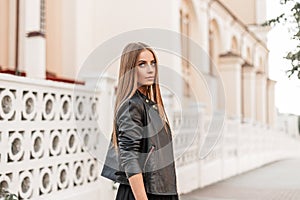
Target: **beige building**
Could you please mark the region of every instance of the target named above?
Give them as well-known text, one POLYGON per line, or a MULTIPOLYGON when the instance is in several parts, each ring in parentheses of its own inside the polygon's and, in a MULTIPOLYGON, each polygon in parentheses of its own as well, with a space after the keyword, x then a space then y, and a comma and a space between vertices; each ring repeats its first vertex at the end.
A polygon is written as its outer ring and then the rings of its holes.
MULTIPOLYGON (((259 122, 263 124, 273 125, 275 120, 274 95, 274 81, 268 79, 268 50, 266 46, 266 38, 267 28, 262 28, 259 24, 265 21, 266 5, 265 1, 251 0, 245 2, 237 1, 216 0, 206 1, 168 1, 147 3, 143 1, 132 1, 128 2, 92 0, 88 1, 45 1, 34 0, 28 6, 26 1, 13 1, 1 0, 1 52, 0 63, 2 70, 9 69, 25 72, 27 77, 40 78, 74 79, 91 51, 99 45, 112 37, 130 30, 145 28, 154 28, 167 29, 184 34, 189 37, 203 49, 211 58, 211 62, 203 60, 203 65, 200 69, 202 74, 208 77, 212 84, 217 73, 221 74, 226 96, 226 112, 229 117, 239 118, 243 121, 259 122), (19 11, 16 13, 16 2, 18 2, 19 11), (16 16, 19 16, 18 27, 16 16), (18 29, 18 37, 15 36, 18 29)), ((182 94, 188 96, 191 85, 197 84, 192 71, 189 66, 170 58, 169 62, 184 76, 189 76, 190 82, 182 83, 182 94)), ((225 105, 210 105, 209 96, 205 91, 203 84, 199 83, 198 100, 210 107, 214 106, 218 109, 225 105)), ((182 56, 189 58, 198 53, 190 52, 188 41, 177 41, 182 48, 182 56)))
MULTIPOLYGON (((25 199, 112 199, 115 191, 112 183, 99 176, 99 166, 93 150, 105 151, 97 139, 102 132, 109 133, 111 121, 111 104, 118 66, 117 56, 111 61, 108 69, 97 88, 88 88, 100 78, 98 60, 87 61, 95 50, 104 43, 134 30, 161 30, 181 36, 171 41, 174 49, 180 49, 181 55, 176 55, 157 50, 160 63, 179 74, 182 79, 176 79, 175 75, 170 77, 167 70, 160 74, 161 80, 170 80, 164 96, 173 130, 177 133, 175 145, 178 154, 177 161, 178 183, 180 193, 185 193, 197 188, 219 181, 278 159, 293 155, 299 152, 298 136, 291 137, 276 128, 276 111, 274 103, 274 81, 268 78, 268 51, 266 44, 268 28, 258 25, 266 20, 266 0, 169 0, 159 1, 131 0, 127 1, 115 0, 106 1, 102 0, 0 0, 0 89, 0 100, 2 104, 0 111, 0 134, 1 163, 7 164, 0 166, 0 184, 25 199), (218 138, 212 138, 217 142, 210 154, 199 160, 199 148, 210 136, 208 131, 211 117, 215 113, 225 113, 223 126, 218 138), (92 66, 88 74, 82 74, 82 68, 87 63, 92 66), (196 133, 190 128, 195 120, 195 116, 199 120, 196 133), (199 60, 200 66, 195 67, 187 61, 199 60), (192 133, 197 136, 196 143, 190 143, 192 133), (17 72, 21 77, 5 75, 17 72), (197 108, 200 113, 193 113, 193 108, 197 108), (195 51, 194 45, 198 46, 201 51, 195 51), (75 84, 78 92, 73 91, 75 84), (98 128, 97 121, 103 129, 98 128)), ((158 44, 164 38, 157 37, 158 44)))

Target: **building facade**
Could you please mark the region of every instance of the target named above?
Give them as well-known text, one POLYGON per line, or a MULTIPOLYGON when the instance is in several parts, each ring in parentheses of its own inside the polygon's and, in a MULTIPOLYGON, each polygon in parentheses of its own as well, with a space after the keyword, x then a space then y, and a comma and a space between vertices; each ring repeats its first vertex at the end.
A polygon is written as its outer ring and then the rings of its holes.
MULTIPOLYGON (((85 60, 93 49, 112 37, 127 31, 149 27, 163 29, 168 29, 186 35, 199 45, 208 54, 207 58, 203 58, 203 66, 201 66, 201 73, 213 82, 214 77, 219 73, 222 77, 226 95, 226 111, 229 116, 240 118, 247 121, 255 121, 273 126, 276 116, 274 104, 274 82, 268 78, 268 50, 266 46, 266 39, 267 29, 259 26, 266 18, 265 14, 266 10, 264 1, 248 1, 250 10, 243 12, 241 8, 246 8, 238 1, 189 1, 155 2, 146 5, 142 2, 135 1, 123 3, 118 1, 104 2, 99 0, 86 2, 78 1, 33 1, 30 6, 26 1, 3 1, 1 7, 1 27, 1 68, 23 72, 29 77, 42 79, 54 77, 58 79, 68 79, 75 80, 77 75, 85 60), (148 10, 155 12, 152 14, 143 10, 144 6, 149 6, 148 10), (20 9, 16 11, 17 4, 20 9), (15 20, 17 15, 20 20, 15 20), (115 8, 116 4, 122 4, 115 8)), ((194 80, 192 70, 183 62, 179 62, 174 58, 170 58, 171 65, 191 81, 182 83, 182 96, 187 96, 194 80)), ((198 99, 209 107, 223 107, 219 105, 209 105, 209 94, 205 94, 205 88, 199 83, 198 99)), ((188 58, 196 54, 192 52, 187 41, 177 41, 182 50, 182 56, 188 58)))

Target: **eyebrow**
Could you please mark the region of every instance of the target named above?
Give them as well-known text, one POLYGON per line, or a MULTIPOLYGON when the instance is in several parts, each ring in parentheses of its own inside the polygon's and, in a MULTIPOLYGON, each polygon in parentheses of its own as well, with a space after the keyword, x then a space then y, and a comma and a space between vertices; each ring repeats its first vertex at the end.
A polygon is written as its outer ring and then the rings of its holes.
MULTIPOLYGON (((147 62, 144 60, 140 60, 137 62, 147 62)), ((153 62, 154 61, 155 63, 155 59, 150 62, 153 62)))

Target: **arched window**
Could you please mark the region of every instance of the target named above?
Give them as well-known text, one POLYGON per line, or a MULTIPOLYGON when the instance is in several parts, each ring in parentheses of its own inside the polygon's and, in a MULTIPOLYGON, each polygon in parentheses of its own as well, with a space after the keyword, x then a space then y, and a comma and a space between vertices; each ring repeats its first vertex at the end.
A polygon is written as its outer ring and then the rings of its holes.
POLYGON ((210 65, 210 74, 212 75, 216 75, 216 70, 218 66, 219 61, 220 47, 220 34, 218 25, 216 21, 216 20, 212 19, 210 23, 209 36, 209 47, 210 65))
POLYGON ((237 38, 234 36, 233 35, 231 42, 231 52, 237 54, 238 54, 238 45, 237 38))
POLYGON ((247 47, 246 54, 246 60, 250 63, 252 63, 252 56, 251 51, 249 47, 247 47))
POLYGON ((189 83, 188 78, 190 74, 189 55, 189 47, 190 27, 190 17, 188 13, 188 10, 183 8, 183 9, 180 10, 180 31, 182 35, 181 37, 182 65, 182 69, 183 75, 186 79, 185 78, 183 89, 184 95, 188 97, 191 95, 191 91, 189 83))

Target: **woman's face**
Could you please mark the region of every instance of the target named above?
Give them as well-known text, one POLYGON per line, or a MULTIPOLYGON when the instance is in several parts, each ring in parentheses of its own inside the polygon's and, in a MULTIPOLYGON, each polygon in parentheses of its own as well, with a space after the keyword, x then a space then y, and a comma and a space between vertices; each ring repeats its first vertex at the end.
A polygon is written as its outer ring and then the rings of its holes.
POLYGON ((141 85, 151 85, 153 84, 155 80, 156 68, 156 62, 152 53, 148 50, 143 50, 139 55, 137 61, 137 69, 138 83, 141 85))

